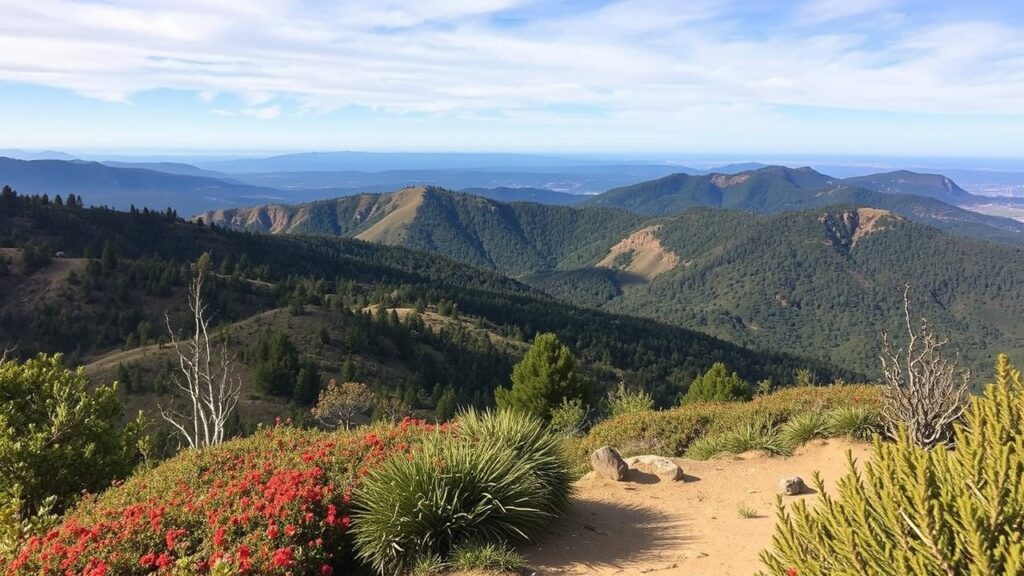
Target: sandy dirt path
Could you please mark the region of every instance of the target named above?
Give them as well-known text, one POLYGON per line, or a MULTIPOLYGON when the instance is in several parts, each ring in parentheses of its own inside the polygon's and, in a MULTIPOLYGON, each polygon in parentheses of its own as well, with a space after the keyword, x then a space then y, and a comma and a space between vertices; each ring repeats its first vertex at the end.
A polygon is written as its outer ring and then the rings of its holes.
MULTIPOLYGON (((670 575, 752 575, 762 568, 757 554, 770 545, 774 531, 777 482, 782 478, 799 474, 811 487, 814 470, 820 472, 829 491, 847 469, 846 452, 850 451, 859 462, 867 460, 871 445, 843 440, 817 440, 802 447, 789 457, 772 457, 754 453, 703 461, 677 460, 686 474, 685 482, 658 482, 656 477, 631 472, 631 482, 614 482, 586 476, 578 482, 575 502, 570 514, 556 525, 544 541, 521 550, 537 575, 592 575, 647 574, 670 575), (742 518, 738 510, 743 505, 759 512, 756 518, 742 518)), ((784 499, 787 503, 806 498, 815 498, 814 493, 784 499)))

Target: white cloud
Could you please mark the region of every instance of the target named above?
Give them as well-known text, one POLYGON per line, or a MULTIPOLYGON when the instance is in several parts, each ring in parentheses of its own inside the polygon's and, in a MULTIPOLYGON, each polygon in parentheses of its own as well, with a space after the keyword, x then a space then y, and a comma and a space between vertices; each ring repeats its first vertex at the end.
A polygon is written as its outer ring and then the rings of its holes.
POLYGON ((872 18, 875 11, 891 8, 884 0, 813 0, 800 5, 788 26, 781 15, 753 15, 748 22, 740 8, 721 2, 678 3, 667 0, 623 0, 588 10, 545 15, 545 4, 513 0, 356 1, 310 4, 289 0, 208 2, 187 0, 172 4, 147 0, 118 0, 106 4, 82 0, 0 0, 0 79, 58 87, 103 100, 130 101, 137 93, 157 88, 192 90, 204 101, 233 94, 243 102, 238 113, 260 119, 276 118, 292 106, 298 111, 326 111, 354 105, 385 112, 472 115, 498 110, 522 118, 554 118, 557 107, 582 106, 616 117, 658 126, 683 110, 747 110, 752 115, 768 113, 775 105, 900 112, 1021 114, 1020 95, 1024 93, 1024 30, 995 22, 953 22, 872 33, 840 26, 841 21, 872 18), (490 18, 510 10, 526 19, 511 25, 490 18), (768 16, 784 21, 761 24, 759 19, 768 16))

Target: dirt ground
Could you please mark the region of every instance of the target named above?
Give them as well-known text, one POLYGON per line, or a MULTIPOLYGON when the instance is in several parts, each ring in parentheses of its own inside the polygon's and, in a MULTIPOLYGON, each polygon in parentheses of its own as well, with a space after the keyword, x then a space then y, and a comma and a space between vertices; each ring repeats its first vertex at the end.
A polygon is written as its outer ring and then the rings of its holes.
MULTIPOLYGON (((769 457, 758 452, 703 461, 677 460, 687 477, 681 482, 659 482, 656 476, 632 472, 628 482, 615 482, 587 476, 577 482, 574 505, 568 516, 552 528, 551 535, 535 545, 521 549, 536 575, 593 575, 646 574, 671 575, 752 575, 762 568, 757 554, 770 545, 774 531, 777 484, 781 478, 800 475, 811 489, 813 471, 819 471, 829 491, 847 469, 847 451, 862 463, 870 453, 870 445, 842 440, 816 440, 800 448, 791 457, 769 457), (755 518, 743 518, 738 511, 742 505, 758 512, 755 518)), ((785 498, 785 502, 817 497, 813 493, 785 498)))

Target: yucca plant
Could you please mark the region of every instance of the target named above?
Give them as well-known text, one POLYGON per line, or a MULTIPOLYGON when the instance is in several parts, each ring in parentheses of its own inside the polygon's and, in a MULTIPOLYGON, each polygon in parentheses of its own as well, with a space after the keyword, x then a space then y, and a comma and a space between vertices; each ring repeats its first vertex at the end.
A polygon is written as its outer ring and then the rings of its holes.
POLYGON ((820 412, 806 412, 795 416, 782 425, 779 432, 781 441, 791 450, 813 439, 826 437, 832 434, 829 425, 829 421, 826 415, 820 412))
POLYGON ((820 498, 813 508, 798 500, 787 510, 779 500, 778 521, 772 549, 760 555, 770 574, 798 574, 802 576, 899 574, 916 576, 947 575, 1018 575, 1024 573, 1024 388, 1020 373, 1001 355, 997 365, 995 383, 987 386, 983 397, 973 398, 963 421, 954 425, 955 449, 918 447, 905 427, 899 428, 895 443, 886 443, 876 437, 871 461, 858 468, 851 456, 849 473, 838 482, 837 497, 826 493, 820 476, 814 479, 820 498))
POLYGON ((779 429, 771 419, 762 417, 745 422, 726 432, 705 437, 693 443, 687 452, 687 456, 694 459, 706 459, 722 453, 738 454, 749 451, 757 450, 776 455, 788 454, 791 448, 781 437, 779 429))
POLYGON ((859 407, 842 407, 829 411, 826 415, 828 434, 834 436, 845 436, 860 440, 869 440, 876 434, 881 432, 883 428, 879 412, 859 407))
POLYGON ((438 437, 410 456, 392 458, 368 475, 354 497, 353 529, 358 557, 382 574, 399 574, 411 569, 420 558, 434 554, 443 558, 458 544, 471 541, 500 541, 523 540, 540 531, 552 517, 545 509, 545 489, 531 466, 516 452, 500 442, 466 442, 438 437))
POLYGON ((541 509, 554 515, 561 514, 568 506, 572 492, 572 479, 559 436, 546 428, 540 419, 521 413, 509 410, 501 411, 479 411, 470 409, 458 417, 456 435, 463 440, 476 443, 501 445, 511 449, 530 470, 542 488, 541 509))
POLYGON ((466 572, 481 571, 487 572, 520 570, 525 567, 526 561, 523 556, 504 542, 491 542, 487 543, 469 543, 459 546, 452 551, 448 565, 453 570, 466 572))

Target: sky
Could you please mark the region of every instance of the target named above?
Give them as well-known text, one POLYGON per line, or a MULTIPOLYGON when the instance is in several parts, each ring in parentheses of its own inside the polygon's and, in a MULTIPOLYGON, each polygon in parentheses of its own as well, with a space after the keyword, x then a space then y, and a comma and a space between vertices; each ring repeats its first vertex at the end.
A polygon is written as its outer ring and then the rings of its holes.
POLYGON ((1024 158, 1024 2, 983 0, 822 0, 766 1, 646 0, 592 1, 530 0, 313 0, 240 0, 153 2, 146 0, 0 0, 0 148, 139 151, 300 150, 452 151, 660 154, 684 153, 833 154, 1024 158))

